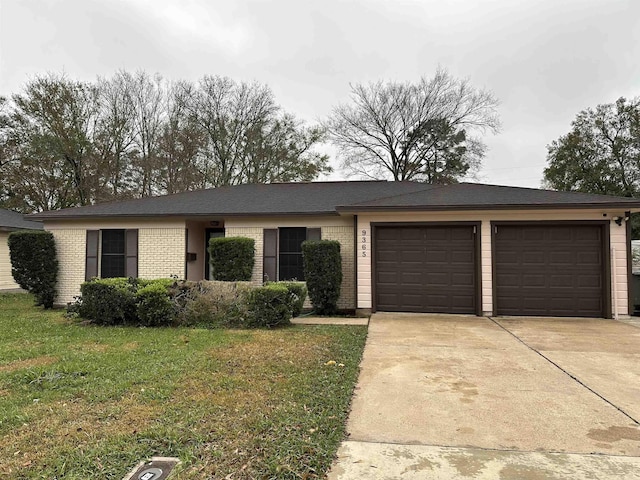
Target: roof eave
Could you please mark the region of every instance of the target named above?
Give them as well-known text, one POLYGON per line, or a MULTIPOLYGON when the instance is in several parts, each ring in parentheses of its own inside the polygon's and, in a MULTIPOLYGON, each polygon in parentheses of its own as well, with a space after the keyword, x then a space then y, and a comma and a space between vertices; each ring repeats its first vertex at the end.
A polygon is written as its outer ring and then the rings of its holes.
POLYGON ((633 213, 640 212, 640 202, 629 203, 621 202, 612 202, 610 203, 576 203, 532 204, 492 204, 480 205, 476 204, 464 205, 423 205, 401 206, 340 206, 335 209, 341 214, 367 212, 391 212, 414 211, 457 211, 504 210, 536 210, 569 209, 573 210, 586 209, 590 210, 599 209, 622 209, 633 213))
POLYGON ((221 218, 244 217, 263 217, 286 216, 338 216, 339 212, 335 211, 311 212, 257 212, 235 213, 174 213, 168 214, 164 213, 142 214, 138 213, 132 214, 116 214, 110 213, 88 214, 61 215, 49 214, 44 215, 40 214, 32 214, 28 217, 42 221, 59 220, 79 220, 94 219, 117 218, 137 219, 150 218, 186 218, 201 217, 205 218, 212 217, 221 218))

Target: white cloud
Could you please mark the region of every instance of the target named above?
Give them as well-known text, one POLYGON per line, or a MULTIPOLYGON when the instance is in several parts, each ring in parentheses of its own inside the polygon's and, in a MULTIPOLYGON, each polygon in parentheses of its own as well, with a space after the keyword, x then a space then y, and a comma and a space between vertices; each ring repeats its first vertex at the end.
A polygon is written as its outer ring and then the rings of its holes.
POLYGON ((183 0, 179 2, 168 0, 131 0, 132 4, 145 14, 156 18, 159 24, 164 30, 158 31, 157 35, 165 35, 169 34, 186 42, 191 41, 206 42, 223 53, 233 55, 238 55, 248 48, 252 39, 252 35, 247 25, 234 17, 234 2, 216 2, 197 0, 183 0))

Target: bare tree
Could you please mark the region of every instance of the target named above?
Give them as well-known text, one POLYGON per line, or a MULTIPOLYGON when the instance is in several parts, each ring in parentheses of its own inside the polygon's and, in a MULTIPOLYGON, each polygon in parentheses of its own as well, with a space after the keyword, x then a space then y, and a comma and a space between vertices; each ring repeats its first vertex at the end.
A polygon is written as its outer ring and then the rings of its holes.
POLYGON ((174 83, 169 87, 165 105, 166 119, 162 126, 158 140, 159 167, 157 173, 157 182, 161 190, 169 194, 206 187, 205 177, 201 169, 204 159, 202 153, 206 146, 206 134, 189 113, 187 92, 192 91, 192 85, 183 81, 174 83))
POLYGON ((155 172, 159 165, 158 148, 158 140, 166 114, 165 108, 166 86, 159 74, 152 77, 145 72, 140 71, 133 75, 124 72, 122 75, 131 88, 131 97, 134 107, 135 142, 137 149, 137 155, 135 161, 137 176, 136 180, 139 186, 139 194, 144 197, 163 193, 155 186, 155 172))
POLYGON ((201 79, 194 91, 188 93, 190 113, 207 137, 202 171, 208 185, 215 186, 249 183, 308 180, 315 178, 322 173, 330 171, 327 157, 313 151, 313 147, 324 139, 323 128, 316 127, 306 128, 290 114, 283 113, 281 109, 275 102, 270 87, 256 83, 237 83, 226 77, 208 77, 201 79))
POLYGON ((331 171, 328 162, 328 156, 314 151, 313 147, 324 139, 325 131, 319 127, 313 127, 305 128, 293 115, 285 114, 264 125, 260 124, 254 129, 249 131, 246 136, 246 147, 239 176, 243 183, 262 183, 304 181, 311 181, 320 175, 331 171))
POLYGON ((205 77, 196 84, 183 81, 171 83, 143 72, 131 73, 122 71, 109 78, 100 78, 94 83, 75 82, 55 73, 37 77, 9 99, 0 98, 0 171, 3 181, 0 185, 0 205, 24 211, 57 209, 122 198, 131 198, 242 183, 311 180, 330 170, 326 156, 314 151, 315 146, 324 139, 324 130, 318 126, 307 127, 293 116, 286 113, 275 103, 271 90, 265 85, 254 83, 238 83, 223 77, 205 77))
POLYGON ((127 196, 132 196, 136 189, 133 180, 133 163, 136 155, 135 142, 136 136, 135 123, 135 105, 133 101, 132 88, 130 77, 126 72, 118 72, 115 76, 109 79, 99 78, 97 83, 99 93, 100 115, 93 141, 98 164, 100 188, 96 195, 95 201, 103 201, 112 198, 121 198, 127 196))
POLYGON ((438 70, 432 79, 422 78, 417 84, 393 82, 378 82, 365 85, 360 84, 352 85, 351 103, 337 106, 326 124, 331 139, 342 155, 343 166, 348 173, 377 179, 391 177, 395 180, 414 180, 442 182, 454 182, 478 169, 484 153, 484 143, 472 134, 488 131, 497 133, 500 124, 497 112, 498 101, 490 92, 472 87, 468 80, 457 80, 444 70, 438 70))
POLYGON ((228 77, 205 76, 191 95, 190 110, 193 117, 207 135, 207 149, 205 154, 209 161, 204 172, 208 183, 213 186, 229 185, 240 183, 236 177, 240 166, 246 145, 245 140, 248 132, 266 122, 278 109, 270 89, 264 85, 244 83, 238 84, 228 77))

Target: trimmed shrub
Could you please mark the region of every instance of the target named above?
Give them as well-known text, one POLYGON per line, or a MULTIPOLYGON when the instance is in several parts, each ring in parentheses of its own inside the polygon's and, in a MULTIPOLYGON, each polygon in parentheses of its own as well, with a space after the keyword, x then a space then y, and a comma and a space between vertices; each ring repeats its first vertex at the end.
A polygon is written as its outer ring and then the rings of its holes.
POLYGON ((67 312, 71 314, 76 313, 81 317, 101 325, 168 325, 175 317, 175 309, 169 294, 169 287, 176 282, 172 279, 163 279, 147 280, 132 278, 108 278, 106 279, 94 279, 81 285, 81 295, 75 304, 69 305, 67 312))
POLYGON ((178 310, 177 319, 178 324, 188 326, 198 326, 211 328, 224 327, 235 327, 242 326, 247 315, 245 298, 247 291, 251 288, 251 284, 247 282, 232 282, 211 281, 179 282, 171 288, 171 295, 178 310))
POLYGON ((140 288, 135 295, 137 306, 136 310, 138 323, 143 326, 166 326, 172 324, 176 315, 176 309, 169 296, 167 285, 162 282, 154 282, 140 288))
POLYGON ((111 278, 109 279, 95 279, 81 284, 81 296, 78 300, 78 304, 75 308, 80 316, 101 325, 116 325, 131 324, 136 322, 136 306, 135 285, 124 278, 111 278))
POLYGON ((58 268, 58 262, 56 256, 55 240, 52 233, 48 231, 40 231, 24 230, 10 233, 8 239, 12 269, 12 276, 21 287, 34 295, 37 305, 41 305, 45 308, 52 308, 56 295, 56 288, 58 268))
POLYGON ((255 260, 255 240, 244 237, 221 237, 210 239, 208 248, 214 280, 225 281, 250 281, 255 260))
POLYGON ((337 302, 339 298, 342 280, 342 271, 340 251, 340 243, 336 241, 324 240, 317 241, 306 241, 302 243, 303 261, 304 274, 310 299, 315 311, 322 315, 330 315, 337 312, 337 302))
MULTIPOLYGON (((158 284, 163 286, 168 289, 177 283, 177 280, 172 278, 147 279, 138 278, 129 278, 128 281, 136 285, 137 289, 145 287, 149 285, 156 285, 158 284)), ((105 282, 110 279, 104 279, 105 282)))
POLYGON ((271 328, 290 324, 291 314, 291 308, 290 306, 291 296, 288 289, 284 286, 276 283, 254 288, 248 291, 246 297, 248 313, 247 311, 246 327, 264 327, 271 328))
POLYGON ((282 285, 288 290, 290 297, 290 306, 292 317, 298 317, 302 313, 307 294, 307 288, 305 282, 299 282, 288 281, 284 282, 275 282, 270 284, 282 285))

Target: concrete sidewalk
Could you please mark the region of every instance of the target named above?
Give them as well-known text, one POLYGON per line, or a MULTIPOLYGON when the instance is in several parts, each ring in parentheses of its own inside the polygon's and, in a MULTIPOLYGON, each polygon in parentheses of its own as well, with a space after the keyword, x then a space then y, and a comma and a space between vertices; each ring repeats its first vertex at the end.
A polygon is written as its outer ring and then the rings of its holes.
MULTIPOLYGON (((564 338, 553 332, 554 323, 536 324, 534 319, 501 324, 487 318, 439 315, 375 314, 370 321, 369 334, 347 428, 350 440, 344 443, 329 478, 345 480, 359 478, 573 478, 640 478, 640 431, 633 407, 640 397, 640 362, 632 352, 640 352, 640 338, 630 333, 635 327, 608 320, 576 320, 566 323, 564 338), (563 344, 565 352, 587 348, 591 363, 583 362, 583 376, 600 377, 615 356, 615 370, 592 390, 508 330, 518 327, 534 342, 549 344, 554 337, 563 344), (625 351, 620 351, 620 335, 628 336, 625 351), (588 321, 592 331, 592 336, 580 335, 588 321), (603 395, 597 394, 597 388, 604 388, 603 395)), ((573 364, 586 356, 576 355, 573 364)))
POLYGON ((466 480, 470 479, 535 480, 617 479, 632 480, 640 478, 638 458, 621 456, 488 450, 473 448, 426 446, 422 445, 401 445, 378 443, 368 443, 348 441, 343 443, 338 452, 338 459, 328 479, 348 479, 387 480, 394 479, 417 480, 466 480))

